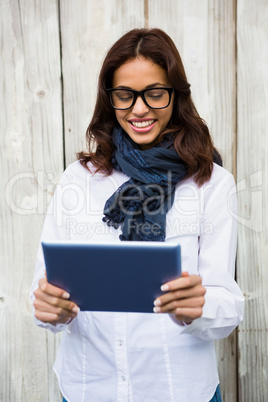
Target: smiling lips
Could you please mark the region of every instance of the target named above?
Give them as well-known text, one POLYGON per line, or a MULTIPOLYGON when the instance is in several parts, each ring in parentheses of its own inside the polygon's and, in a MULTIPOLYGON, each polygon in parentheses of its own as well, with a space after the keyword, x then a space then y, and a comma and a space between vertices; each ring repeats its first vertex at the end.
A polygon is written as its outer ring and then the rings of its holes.
POLYGON ((129 120, 129 124, 130 123, 133 130, 137 132, 145 132, 150 131, 152 127, 153 127, 156 120, 151 119, 149 120, 137 121, 133 120, 129 120))

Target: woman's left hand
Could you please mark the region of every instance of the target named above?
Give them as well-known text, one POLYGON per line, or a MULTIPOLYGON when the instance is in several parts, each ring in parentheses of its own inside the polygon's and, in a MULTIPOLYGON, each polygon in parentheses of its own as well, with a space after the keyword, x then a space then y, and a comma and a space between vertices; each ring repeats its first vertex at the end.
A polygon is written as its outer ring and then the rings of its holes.
POLYGON ((159 313, 169 313, 174 314, 175 318, 188 324, 189 324, 194 320, 201 317, 205 301, 205 297, 206 290, 202 284, 202 280, 200 276, 196 275, 190 275, 186 272, 183 272, 181 277, 172 281, 165 283, 160 290, 168 292, 154 300, 154 312, 159 313))

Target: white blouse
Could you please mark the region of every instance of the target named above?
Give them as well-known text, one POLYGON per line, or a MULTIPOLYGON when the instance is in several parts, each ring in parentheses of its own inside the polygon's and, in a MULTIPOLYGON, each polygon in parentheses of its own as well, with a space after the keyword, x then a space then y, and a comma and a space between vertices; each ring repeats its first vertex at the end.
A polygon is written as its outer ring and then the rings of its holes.
MULTIPOLYGON (((172 315, 167 314, 92 312, 79 312, 77 317, 69 325, 59 324, 55 326, 41 322, 35 318, 36 324, 54 332, 63 331, 63 336, 54 367, 59 380, 61 392, 69 402, 124 402, 128 401, 139 402, 173 401, 186 402, 208 402, 212 397, 219 382, 213 340, 227 337, 242 320, 244 298, 234 278, 237 228, 235 219, 236 209, 236 196, 233 176, 222 167, 214 165, 211 179, 200 188, 190 179, 178 184, 176 188, 174 204, 167 215, 166 228, 166 242, 180 242, 182 253, 182 269, 192 274, 200 275, 206 288, 205 303, 202 317, 193 321, 190 325, 184 326, 174 321, 172 315)), ((93 175, 83 168, 79 162, 75 162, 66 169, 57 188, 47 214, 41 238, 41 241, 70 240, 119 242, 120 229, 109 228, 102 220, 105 202, 121 184, 129 179, 125 174, 115 171, 108 178, 99 173, 93 175)), ((45 267, 41 247, 39 247, 35 273, 31 291, 32 301, 34 298, 33 293, 45 272, 45 267)))

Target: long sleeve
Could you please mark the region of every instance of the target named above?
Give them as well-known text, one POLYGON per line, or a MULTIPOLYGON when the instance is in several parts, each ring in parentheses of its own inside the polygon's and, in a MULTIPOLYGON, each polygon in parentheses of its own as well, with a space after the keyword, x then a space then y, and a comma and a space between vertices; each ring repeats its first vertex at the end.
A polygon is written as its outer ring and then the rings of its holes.
POLYGON ((205 186, 202 192, 202 201, 204 206, 203 222, 205 230, 200 234, 199 241, 198 272, 202 278, 206 290, 205 301, 202 317, 193 321, 194 322, 183 329, 183 333, 188 333, 205 340, 209 340, 220 339, 228 336, 241 321, 243 317, 244 298, 242 293, 234 279, 237 236, 237 223, 234 217, 237 207, 235 185, 232 174, 227 174, 224 170, 225 174, 215 180, 215 177, 205 186))
MULTIPOLYGON (((42 241, 65 240, 69 239, 69 237, 64 223, 66 219, 66 215, 65 211, 71 210, 69 205, 66 205, 66 200, 69 200, 68 191, 71 191, 71 188, 68 184, 70 177, 69 177, 68 168, 64 173, 57 187, 52 200, 49 206, 44 223, 37 255, 35 270, 34 276, 30 291, 30 297, 33 303, 35 297, 34 292, 38 287, 38 283, 40 279, 45 277, 45 265, 41 243, 42 241)), ((37 319, 34 314, 34 322, 39 326, 50 330, 55 333, 59 332, 67 327, 67 324, 59 324, 53 325, 49 323, 45 323, 37 319)), ((34 312, 34 306, 33 308, 33 314, 34 312)))

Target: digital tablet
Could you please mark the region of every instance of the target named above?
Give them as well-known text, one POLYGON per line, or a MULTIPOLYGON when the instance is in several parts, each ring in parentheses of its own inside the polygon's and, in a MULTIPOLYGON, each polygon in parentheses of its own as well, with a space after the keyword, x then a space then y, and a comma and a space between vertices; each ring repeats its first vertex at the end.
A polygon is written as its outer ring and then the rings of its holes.
POLYGON ((135 242, 127 241, 109 244, 72 242, 42 242, 48 282, 65 290, 70 293, 70 299, 78 305, 82 311, 142 312, 147 313, 153 313, 153 300, 163 293, 160 289, 162 284, 181 275, 181 254, 180 245, 173 243, 151 242, 135 242))

